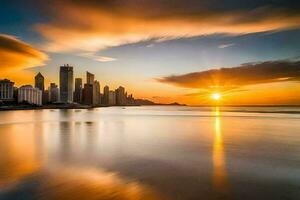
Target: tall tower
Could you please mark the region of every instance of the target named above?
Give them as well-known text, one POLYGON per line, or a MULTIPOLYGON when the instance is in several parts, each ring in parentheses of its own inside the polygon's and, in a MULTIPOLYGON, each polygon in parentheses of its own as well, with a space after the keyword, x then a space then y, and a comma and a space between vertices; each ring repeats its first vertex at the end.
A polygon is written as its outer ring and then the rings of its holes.
POLYGON ((82 79, 80 78, 76 78, 75 81, 75 85, 74 98, 74 102, 81 103, 82 101, 82 79))
POLYGON ((104 88, 103 93, 103 104, 108 105, 109 103, 109 86, 106 85, 104 88))
POLYGON ((44 76, 39 72, 35 77, 35 88, 37 88, 41 90, 42 91, 44 91, 44 76))
POLYGON ((93 105, 94 103, 94 74, 91 73, 87 71, 86 74, 86 84, 84 84, 83 95, 83 103, 87 105, 93 105))
POLYGON ((95 80, 93 86, 93 105, 99 105, 101 104, 100 91, 100 85, 99 81, 95 80))
POLYGON ((58 102, 59 100, 59 91, 58 86, 54 83, 50 83, 50 86, 48 90, 49 92, 49 102, 54 103, 54 102, 58 102))
POLYGON ((120 86, 118 86, 120 87, 116 89, 116 104, 119 105, 126 105, 125 89, 124 87, 120 86))
POLYGON ((68 65, 65 65, 60 67, 60 101, 65 103, 69 103, 73 102, 73 67, 68 65))
POLYGON ((91 73, 87 71, 86 74, 86 83, 89 84, 94 84, 94 74, 91 73))

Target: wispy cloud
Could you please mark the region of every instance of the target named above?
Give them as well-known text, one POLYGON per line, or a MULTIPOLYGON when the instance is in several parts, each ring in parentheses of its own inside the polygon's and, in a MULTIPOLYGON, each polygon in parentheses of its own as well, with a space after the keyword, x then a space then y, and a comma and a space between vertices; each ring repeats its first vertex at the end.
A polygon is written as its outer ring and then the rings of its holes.
POLYGON ((95 58, 96 61, 105 62, 109 62, 114 61, 117 59, 115 58, 110 57, 98 56, 99 57, 95 58))
POLYGON ((222 49, 230 47, 236 45, 233 43, 229 43, 231 44, 222 44, 217 47, 221 49, 222 49))
POLYGON ((216 89, 224 91, 237 88, 241 86, 257 84, 266 83, 278 82, 291 81, 300 81, 300 61, 289 61, 283 60, 281 61, 272 61, 256 63, 250 63, 244 64, 240 66, 229 68, 223 68, 191 73, 180 75, 176 75, 168 76, 161 78, 157 78, 156 80, 163 83, 172 84, 177 86, 189 88, 208 89, 216 89))
POLYGON ((155 47, 154 46, 154 44, 152 43, 147 45, 145 46, 149 48, 155 47))
POLYGON ((96 61, 103 62, 108 62, 115 61, 118 59, 111 57, 105 56, 101 56, 97 55, 93 52, 87 52, 78 54, 80 56, 92 59, 96 61))

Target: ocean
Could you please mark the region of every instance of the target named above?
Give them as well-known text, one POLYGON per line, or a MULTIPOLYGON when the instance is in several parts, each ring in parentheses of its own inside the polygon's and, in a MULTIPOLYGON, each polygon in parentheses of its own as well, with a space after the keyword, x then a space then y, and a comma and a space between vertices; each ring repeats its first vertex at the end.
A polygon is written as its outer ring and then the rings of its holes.
POLYGON ((137 107, 110 107, 90 109, 50 110, 25 110, 0 112, 0 200, 58 199, 143 200, 165 199, 176 200, 208 200, 223 199, 252 200, 281 199, 300 200, 300 107, 200 107, 178 106, 139 106, 137 107))

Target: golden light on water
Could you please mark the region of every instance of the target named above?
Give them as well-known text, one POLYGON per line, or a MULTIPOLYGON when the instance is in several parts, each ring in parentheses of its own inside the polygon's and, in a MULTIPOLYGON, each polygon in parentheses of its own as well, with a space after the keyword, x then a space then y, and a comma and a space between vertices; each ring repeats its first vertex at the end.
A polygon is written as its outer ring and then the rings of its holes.
POLYGON ((214 124, 214 130, 213 149, 213 153, 212 157, 213 161, 213 185, 216 190, 220 192, 226 192, 227 190, 227 172, 225 166, 226 166, 225 159, 224 148, 222 136, 221 125, 220 112, 219 107, 216 107, 214 113, 215 117, 214 124))

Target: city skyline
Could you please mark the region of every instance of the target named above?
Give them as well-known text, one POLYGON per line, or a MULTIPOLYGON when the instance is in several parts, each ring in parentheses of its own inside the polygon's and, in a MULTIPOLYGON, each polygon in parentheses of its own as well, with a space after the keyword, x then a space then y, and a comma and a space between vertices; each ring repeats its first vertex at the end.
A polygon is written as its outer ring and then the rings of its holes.
POLYGON ((26 104, 41 106, 48 109, 50 105, 53 108, 61 108, 65 107, 72 108, 88 108, 82 105, 95 107, 104 106, 116 106, 137 105, 141 105, 142 100, 135 100, 132 94, 128 95, 124 87, 120 86, 114 90, 110 90, 108 85, 105 85, 102 91, 100 83, 96 78, 94 74, 88 71, 86 73, 85 83, 82 82, 82 78, 74 77, 74 72, 73 67, 68 64, 63 64, 60 68, 58 76, 59 76, 59 87, 55 82, 50 82, 50 84, 45 84, 45 78, 41 72, 38 72, 34 77, 34 86, 29 84, 25 84, 19 87, 15 86, 13 81, 6 79, 0 79, 0 104, 6 107, 14 109, 15 108, 26 108, 26 104))
POLYGON ((26 5, 21 2, 12 3, 4 1, 0 9, 1 22, 0 33, 0 56, 4 58, 0 62, 1 70, 0 75, 1 79, 6 77, 14 81, 16 85, 20 86, 26 83, 33 84, 32 76, 39 72, 46 75, 45 80, 46 84, 60 81, 56 74, 61 63, 69 63, 75 70, 74 77, 84 77, 86 71, 92 71, 104 85, 108 84, 115 88, 122 85, 135 93, 138 98, 149 99, 156 102, 165 103, 177 102, 193 105, 204 105, 211 104, 210 97, 212 93, 222 93, 222 104, 283 104, 294 105, 300 102, 299 66, 300 46, 299 42, 300 26, 299 3, 292 1, 269 0, 263 1, 256 0, 245 2, 241 5, 238 0, 210 1, 148 1, 138 2, 134 0, 121 3, 117 0, 100 3, 93 1, 52 1, 51 5, 30 0, 26 5), (211 77, 211 70, 218 70, 224 68, 242 69, 238 73, 241 77, 237 82, 233 76, 211 77), (243 66, 254 67, 250 83, 246 77, 247 71, 243 66), (197 78, 201 73, 201 80, 207 80, 199 83, 190 77, 195 72, 197 78), (274 71, 281 73, 267 75, 274 71), (275 70, 268 71, 268 66, 275 70), (21 4, 25 9, 20 9, 21 4))

